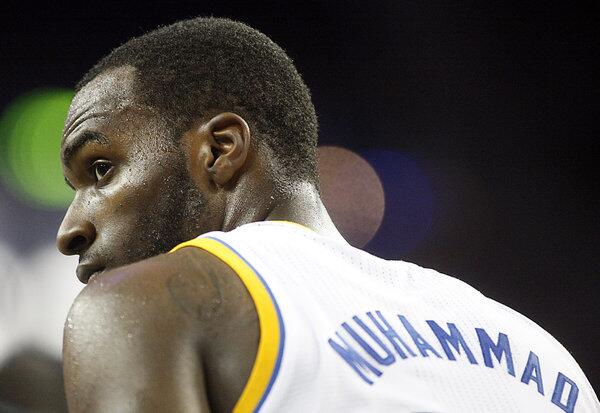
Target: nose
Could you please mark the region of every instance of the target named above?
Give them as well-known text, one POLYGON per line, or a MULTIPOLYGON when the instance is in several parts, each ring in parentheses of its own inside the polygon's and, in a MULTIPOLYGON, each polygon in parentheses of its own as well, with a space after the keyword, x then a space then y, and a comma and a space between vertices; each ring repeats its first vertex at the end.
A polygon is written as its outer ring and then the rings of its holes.
POLYGON ((96 230, 94 225, 90 222, 86 220, 75 222, 72 220, 68 212, 58 231, 56 244, 59 251, 66 255, 73 255, 80 254, 88 249, 95 239, 96 235, 96 230))

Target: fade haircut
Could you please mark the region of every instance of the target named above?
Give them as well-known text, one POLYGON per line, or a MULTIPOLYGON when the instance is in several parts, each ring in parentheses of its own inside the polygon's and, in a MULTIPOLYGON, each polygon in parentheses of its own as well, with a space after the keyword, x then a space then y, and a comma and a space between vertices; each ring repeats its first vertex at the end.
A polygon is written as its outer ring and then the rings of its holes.
POLYGON ((156 108, 173 128, 174 136, 180 137, 197 119, 207 120, 220 111, 233 111, 247 120, 254 136, 270 149, 282 170, 284 182, 306 180, 318 186, 316 162, 317 134, 317 119, 309 90, 285 51, 265 35, 245 24, 227 19, 210 17, 185 20, 155 30, 127 41, 98 62, 76 85, 77 92, 99 74, 113 68, 132 65, 136 70, 134 90, 141 103, 156 108))

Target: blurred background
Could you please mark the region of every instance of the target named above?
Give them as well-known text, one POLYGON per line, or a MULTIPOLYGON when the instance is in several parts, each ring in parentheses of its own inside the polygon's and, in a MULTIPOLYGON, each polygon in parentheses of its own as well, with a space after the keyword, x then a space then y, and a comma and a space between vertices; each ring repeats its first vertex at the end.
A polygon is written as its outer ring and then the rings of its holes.
POLYGON ((597 142, 598 94, 599 10, 599 2, 543 4, 522 2, 499 5, 434 1, 237 3, 222 0, 218 2, 138 2, 92 3, 75 7, 3 3, 0 50, 0 358, 0 410, 17 406, 35 410, 59 411, 65 407, 59 384, 62 325, 71 302, 81 288, 74 275, 77 258, 60 257, 54 246, 55 234, 72 194, 62 180, 58 152, 61 129, 75 82, 102 56, 131 37, 184 18, 212 15, 238 19, 264 32, 289 52, 311 90, 320 120, 320 163, 324 199, 341 231, 355 244, 381 257, 411 261, 460 278, 486 294, 526 315, 551 333, 571 351, 597 391, 600 387, 600 319, 599 177, 594 167, 600 154, 597 142))

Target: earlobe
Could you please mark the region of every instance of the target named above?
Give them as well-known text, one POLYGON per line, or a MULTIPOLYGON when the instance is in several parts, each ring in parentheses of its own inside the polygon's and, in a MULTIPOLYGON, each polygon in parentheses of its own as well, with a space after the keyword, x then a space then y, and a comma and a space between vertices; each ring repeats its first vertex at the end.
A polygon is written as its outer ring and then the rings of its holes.
POLYGON ((246 160, 250 146, 250 131, 247 122, 240 116, 234 113, 228 112, 217 114, 203 126, 207 136, 207 142, 210 146, 210 156, 205 157, 205 167, 211 178, 217 186, 222 187, 230 183, 238 171, 241 170, 246 160))

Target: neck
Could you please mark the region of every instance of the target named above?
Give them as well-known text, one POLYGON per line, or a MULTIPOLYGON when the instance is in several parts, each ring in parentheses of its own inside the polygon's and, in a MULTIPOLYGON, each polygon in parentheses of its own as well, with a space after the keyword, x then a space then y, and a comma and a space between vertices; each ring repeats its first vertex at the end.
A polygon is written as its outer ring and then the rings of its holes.
POLYGON ((271 221, 280 220, 298 223, 322 235, 335 238, 344 239, 335 226, 322 202, 318 192, 314 185, 306 182, 300 182, 287 187, 285 191, 273 191, 269 194, 266 190, 261 197, 263 202, 267 201, 262 208, 240 208, 236 217, 232 216, 226 217, 223 227, 226 231, 247 223, 259 221, 271 221))
POLYGON ((292 189, 282 196, 280 201, 275 204, 264 220, 268 221, 273 220, 283 220, 297 223, 309 228, 320 234, 336 238, 342 238, 330 217, 315 187, 310 183, 302 182, 295 185, 292 189))

